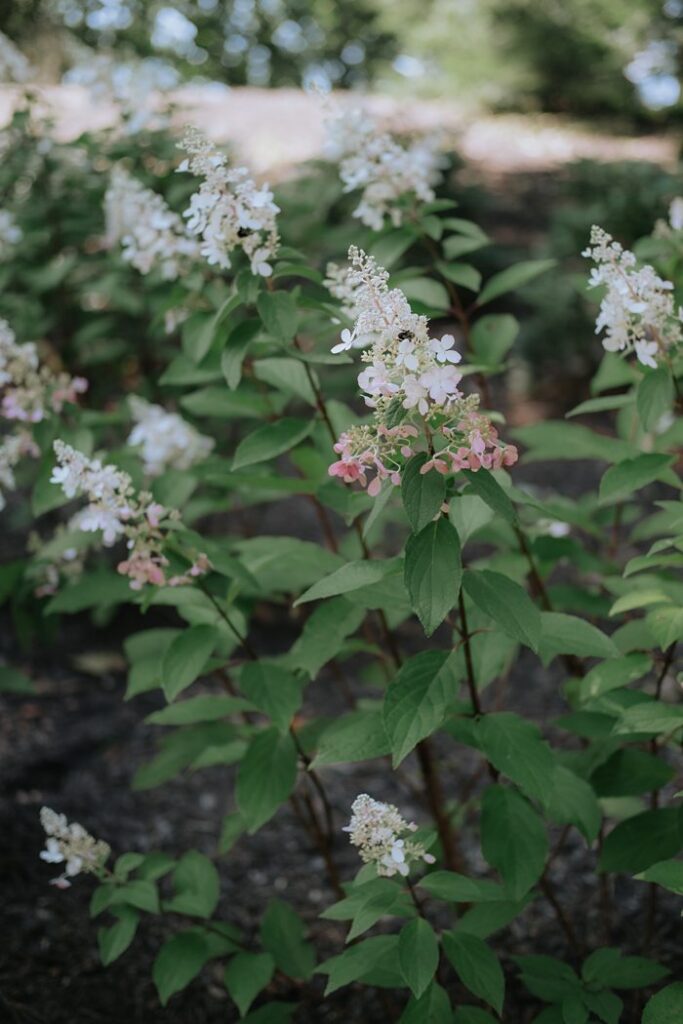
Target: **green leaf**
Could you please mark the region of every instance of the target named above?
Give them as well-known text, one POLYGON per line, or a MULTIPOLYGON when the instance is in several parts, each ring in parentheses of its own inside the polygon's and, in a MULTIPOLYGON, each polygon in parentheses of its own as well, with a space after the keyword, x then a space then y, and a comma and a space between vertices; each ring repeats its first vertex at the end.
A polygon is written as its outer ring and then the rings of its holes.
POLYGON ((546 664, 559 654, 571 654, 581 657, 591 657, 608 658, 618 656, 619 652, 611 639, 590 623, 575 616, 553 612, 541 612, 541 639, 539 651, 542 660, 546 664))
POLYGON ((449 706, 456 699, 459 680, 455 655, 433 650, 417 654, 404 663, 393 682, 389 685, 384 702, 383 713, 384 725, 391 744, 394 767, 398 766, 420 740, 434 732, 441 724, 449 706))
POLYGON ((461 981, 468 990, 494 1008, 499 1016, 501 1016, 505 992, 505 981, 498 959, 486 943, 476 936, 465 932, 457 931, 444 934, 442 938, 444 950, 449 960, 457 972, 461 981))
POLYGON ((599 495, 599 505, 605 505, 620 501, 636 491, 660 478, 674 461, 674 456, 654 453, 645 453, 632 458, 624 459, 608 469, 603 476, 600 484, 599 495))
POLYGON ((599 862, 599 870, 621 872, 636 874, 643 871, 656 862, 676 855, 683 845, 683 833, 681 829, 680 814, 678 809, 666 808, 645 811, 621 822, 608 834, 604 842, 599 862))
POLYGON ((272 292, 261 292, 257 301, 257 309, 265 327, 269 334, 281 341, 286 342, 290 341, 296 333, 299 320, 299 314, 294 296, 289 292, 280 290, 272 292))
POLYGON ((491 1014, 481 1008, 474 1006, 461 1006, 457 1008, 452 1024, 495 1024, 495 1020, 491 1014))
POLYGON ((572 968, 568 965, 552 957, 543 955, 526 955, 513 958, 522 971, 522 980, 531 993, 540 999, 550 1002, 560 1002, 566 998, 570 998, 581 993, 581 982, 572 968))
POLYGON ((487 570, 480 571, 468 570, 464 573, 463 585, 466 593, 479 608, 494 620, 506 634, 528 646, 533 650, 537 651, 541 633, 541 614, 525 590, 505 575, 487 570))
POLYGON ((450 299, 447 291, 443 284, 430 278, 419 277, 401 281, 400 288, 411 303, 417 302, 431 312, 438 313, 446 312, 450 307, 450 299))
POLYGON ((347 948, 342 954, 332 957, 319 966, 317 971, 328 975, 328 980, 325 992, 326 997, 338 989, 368 974, 389 953, 397 948, 398 937, 394 935, 383 935, 367 939, 347 948))
POLYGON ((207 664, 218 639, 218 632, 215 627, 208 625, 196 625, 188 628, 173 640, 164 656, 162 666, 162 683, 165 695, 169 702, 201 675, 207 664))
POLYGON ((224 974, 224 983, 231 997, 237 1006, 241 1017, 245 1016, 255 998, 270 982, 275 969, 275 963, 270 953, 260 953, 240 952, 233 957, 227 967, 224 974))
POLYGON ((661 701, 653 700, 647 700, 623 709, 620 716, 613 729, 614 735, 625 735, 642 733, 653 734, 672 733, 683 726, 683 706, 667 704, 661 701))
POLYGON ((116 909, 115 913, 117 920, 112 926, 98 929, 97 937, 100 958, 103 965, 107 966, 115 961, 130 945, 135 935, 140 917, 139 913, 127 906, 121 906, 116 909))
POLYGON ((270 717, 274 725, 282 732, 286 732, 294 715, 300 706, 302 693, 302 682, 291 673, 276 664, 263 660, 245 664, 240 676, 240 688, 253 705, 270 717))
POLYGON ((568 419, 580 415, 611 410, 620 409, 634 401, 631 392, 615 395, 608 395, 587 400, 574 407, 566 415, 568 419))
POLYGON ((646 620, 649 629, 662 650, 666 650, 670 645, 683 638, 683 609, 679 607, 659 607, 648 613, 646 620))
POLYGON ((482 305, 509 291, 516 289, 526 284, 556 264, 555 259, 543 259, 522 262, 508 268, 492 276, 485 284, 478 297, 478 305, 482 305))
POLYGON ((621 657, 608 659, 593 667, 580 682, 580 693, 582 701, 596 698, 615 689, 623 687, 647 674, 651 668, 652 662, 650 657, 643 653, 633 653, 621 657))
POLYGON ((446 478, 439 473, 432 470, 423 475, 420 471, 428 458, 426 453, 421 453, 409 459, 401 473, 401 491, 404 508, 413 533, 418 533, 432 521, 438 513, 444 501, 446 492, 446 478))
POLYGON ((548 842, 543 822, 524 798, 513 790, 493 784, 485 791, 482 802, 481 834, 482 838, 482 851, 488 863, 499 871, 512 898, 518 899, 525 895, 542 873, 548 851, 548 842))
POLYGON ((203 695, 181 701, 170 705, 165 708, 146 717, 145 721, 151 724, 171 726, 176 725, 189 725, 204 722, 214 721, 241 711, 253 709, 253 705, 248 701, 241 698, 227 695, 203 695))
POLYGON ((554 460, 597 459, 602 461, 613 462, 629 458, 633 451, 630 444, 620 439, 597 433, 589 428, 578 424, 570 424, 565 421, 546 421, 515 429, 513 436, 531 450, 524 453, 524 462, 554 460))
POLYGON ((246 436, 237 447, 231 469, 236 470, 274 458, 293 448, 308 436, 313 428, 315 422, 311 419, 307 420, 285 417, 274 423, 268 423, 246 436))
POLYGON ((237 803, 250 834, 256 831, 269 820, 291 793, 296 782, 297 766, 297 755, 295 745, 289 733, 281 734, 277 728, 273 727, 261 732, 254 737, 239 767, 236 788, 237 803))
POLYGON ((245 357, 251 344, 261 332, 261 323, 256 319, 248 319, 237 325, 230 333, 226 341, 225 347, 221 355, 220 368, 229 389, 233 392, 238 386, 242 378, 242 368, 245 357))
POLYGON ((253 363, 253 371, 255 377, 277 389, 300 398, 307 402, 315 408, 317 404, 316 396, 303 363, 296 359, 287 357, 274 357, 258 360, 253 363))
POLYGON ((638 385, 637 394, 637 403, 638 415, 645 430, 650 431, 654 430, 664 415, 670 410, 674 397, 674 384, 669 370, 664 367, 660 367, 654 370, 648 371, 638 385))
POLYGON ((656 790, 667 784, 673 778, 675 771, 661 759, 643 751, 629 748, 616 751, 591 774, 591 783, 599 797, 617 797, 638 795, 656 790))
POLYGON ((289 653, 289 663, 295 667, 301 669, 313 680, 325 664, 337 655, 347 637, 359 627, 365 615, 365 609, 342 597, 325 601, 315 609, 305 623, 302 631, 289 653))
POLYGON ((185 931, 175 935, 163 945, 155 960, 153 968, 153 978, 162 1006, 166 1005, 171 996, 182 990, 196 977, 208 958, 209 952, 206 941, 194 931, 185 931))
POLYGON ((475 735, 484 754, 497 770, 515 782, 529 798, 543 801, 548 791, 548 781, 553 777, 554 759, 549 747, 542 739, 536 725, 511 712, 485 714, 475 724, 475 735))
POLYGON ((149 879, 133 879, 124 884, 115 886, 108 901, 108 905, 125 904, 136 909, 145 911, 149 913, 159 913, 159 900, 156 886, 149 879))
POLYGON ((655 863, 636 877, 644 881, 653 882, 679 895, 683 895, 683 861, 677 860, 663 860, 655 863))
POLYGON ((419 999, 434 978, 439 958, 439 944, 431 925, 421 917, 417 917, 404 926, 399 935, 398 948, 399 962, 403 978, 415 997, 419 999))
POLYGON ((460 286, 475 292, 479 290, 481 283, 481 273, 474 267, 470 264, 462 262, 448 263, 439 261, 436 265, 440 273, 448 280, 460 286))
POLYGON ((653 960, 638 956, 623 956, 618 949, 610 948, 597 949, 587 957, 582 967, 582 977, 588 985, 598 985, 602 988, 635 989, 652 985, 666 977, 670 972, 653 960))
POLYGON ((404 576, 412 607, 420 619, 426 635, 431 636, 457 602, 462 578, 462 567, 460 557, 460 544, 457 532, 448 519, 442 516, 435 522, 429 524, 418 533, 411 536, 406 544, 404 576))
POLYGON ((449 997, 443 988, 434 981, 420 998, 411 997, 399 1020, 399 1024, 452 1024, 453 1018, 449 997))
POLYGON ((199 329, 194 332, 192 337, 187 339, 183 336, 183 343, 186 354, 190 356, 195 364, 200 363, 212 347, 225 322, 233 311, 241 305, 241 298, 236 295, 229 295, 213 316, 203 318, 199 325, 199 329))
POLYGON ((373 926, 383 917, 389 914, 398 914, 408 917, 415 910, 409 898, 399 885, 385 878, 376 878, 351 890, 351 895, 335 906, 336 913, 327 915, 331 919, 343 919, 338 916, 342 913, 352 915, 352 925, 346 938, 346 943, 350 942, 373 926), (347 909, 346 904, 352 905, 347 909))
POLYGON ((183 855, 178 862, 173 874, 174 897, 165 903, 164 909, 192 916, 207 918, 211 916, 218 902, 220 885, 217 871, 210 859, 198 851, 192 850, 183 855))
POLYGON ((467 480, 472 491, 478 495, 494 512, 513 526, 517 524, 518 520, 516 511, 510 499, 490 471, 481 469, 476 472, 465 470, 461 471, 467 480))
POLYGON ((683 1018, 683 982, 674 982, 653 996, 648 1002, 645 1007, 642 1019, 642 1024, 679 1024, 683 1018))
POLYGON ((134 594, 130 587, 128 578, 109 570, 103 568, 83 574, 77 581, 66 586, 49 601, 45 608, 45 614, 66 613, 72 614, 89 609, 107 609, 119 604, 130 602, 134 594))
POLYGON ((588 843, 593 843, 597 837, 602 819, 602 814, 593 788, 584 780, 562 765, 556 763, 544 803, 548 817, 558 824, 573 824, 581 831, 588 843))
POLYGON ((346 715, 336 720, 321 733, 313 766, 327 764, 350 763, 376 758, 388 754, 392 748, 387 735, 381 711, 373 711, 359 710, 346 715))
POLYGON ((278 968, 290 978, 307 980, 313 972, 315 961, 313 947, 305 940, 305 928, 300 918, 290 905, 280 900, 271 900, 260 924, 260 937, 264 949, 271 953, 278 968))
POLYGON ((473 879, 455 872, 443 870, 437 870, 425 875, 418 883, 420 887, 434 897, 458 903, 465 903, 499 901, 504 898, 504 894, 500 886, 496 883, 486 880, 473 879))
POLYGON ((519 325, 516 319, 508 314, 483 316, 475 322, 471 335, 472 348, 478 362, 482 363, 486 366, 495 367, 499 366, 512 346, 519 330, 519 325))
POLYGON ((351 592, 379 582, 388 576, 398 574, 400 570, 400 562, 396 559, 384 560, 362 560, 350 562, 321 579, 302 594, 294 604, 294 607, 304 603, 351 592))

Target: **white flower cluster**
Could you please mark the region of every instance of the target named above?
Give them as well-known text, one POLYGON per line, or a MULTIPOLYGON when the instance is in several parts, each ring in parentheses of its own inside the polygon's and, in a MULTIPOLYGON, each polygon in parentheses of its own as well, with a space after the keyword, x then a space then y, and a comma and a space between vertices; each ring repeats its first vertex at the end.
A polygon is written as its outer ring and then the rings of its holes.
POLYGON ((189 208, 184 212, 190 233, 201 238, 200 252, 210 264, 226 269, 231 268, 231 252, 241 248, 249 260, 253 274, 266 277, 272 274, 271 264, 279 244, 276 219, 280 209, 273 201, 273 194, 266 184, 258 188, 246 167, 229 167, 227 158, 197 129, 190 127, 179 145, 189 156, 180 163, 179 172, 187 171, 203 179, 198 191, 191 196, 189 208))
POLYGON ((11 211, 7 210, 0 210, 0 262, 5 262, 12 257, 14 247, 21 241, 23 234, 21 229, 16 223, 15 217, 11 211))
POLYGON ((24 457, 39 458, 40 451, 29 432, 23 429, 19 429, 8 435, 4 436, 0 442, 0 511, 6 507, 6 501, 2 491, 11 491, 15 489, 16 483, 14 469, 24 457))
POLYGON ((352 215, 373 230, 380 231, 387 216, 395 227, 403 221, 403 210, 399 202, 403 197, 412 196, 426 203, 434 199, 433 185, 439 180, 442 158, 435 139, 425 138, 403 145, 389 133, 380 131, 377 122, 360 109, 341 108, 330 113, 326 122, 327 137, 326 152, 330 159, 339 161, 339 171, 345 192, 362 191, 361 201, 352 215))
POLYGON ((176 280, 190 263, 199 259, 199 250, 196 240, 188 235, 181 217, 169 208, 162 196, 145 187, 122 167, 117 165, 113 170, 104 201, 106 228, 106 242, 110 247, 118 243, 122 245, 122 258, 145 276, 157 267, 165 280, 176 280))
POLYGON ((0 389, 2 396, 0 415, 3 419, 33 423, 40 422, 52 413, 59 413, 66 402, 77 402, 77 396, 87 391, 87 381, 79 377, 71 378, 67 373, 56 373, 45 365, 41 365, 35 343, 17 344, 15 335, 6 320, 0 320, 0 389))
POLYGON ((186 470, 207 457, 214 447, 214 440, 203 435, 176 413, 170 413, 162 407, 132 396, 129 400, 135 425, 128 439, 128 444, 139 448, 146 472, 150 476, 158 476, 168 468, 186 470))
POLYGON ((32 579, 34 596, 41 598, 55 595, 64 582, 75 582, 84 572, 87 551, 73 547, 71 529, 72 523, 58 525, 51 540, 45 543, 37 532, 32 532, 28 537, 27 549, 34 559, 27 571, 27 576, 32 579))
POLYGON ((136 493, 129 475, 110 465, 103 465, 99 459, 91 459, 60 440, 55 440, 54 447, 58 465, 53 469, 50 482, 60 486, 67 498, 86 496, 88 505, 72 519, 70 526, 85 532, 102 531, 102 543, 109 547, 125 536, 130 555, 116 567, 120 573, 129 577, 131 589, 140 591, 145 584, 177 586, 191 583, 211 568, 206 555, 200 554, 185 574, 166 577, 168 562, 163 551, 167 530, 178 517, 178 512, 164 509, 148 492, 136 493))
POLYGON ((52 884, 64 889, 70 886, 70 879, 81 873, 100 874, 111 852, 109 845, 104 841, 95 839, 78 823, 68 823, 65 815, 59 814, 47 807, 43 807, 40 812, 40 820, 47 836, 45 849, 40 853, 40 858, 48 863, 65 865, 63 874, 52 880, 52 884))
POLYGON ((26 83, 32 76, 33 70, 28 60, 15 44, 4 33, 0 32, 0 83, 14 82, 19 83, 26 83))
POLYGON ((673 199, 670 204, 668 214, 669 225, 672 230, 679 231, 683 230, 683 197, 678 196, 673 199))
POLYGON ((443 474, 461 469, 496 468, 516 462, 516 448, 499 444, 495 430, 488 418, 477 413, 478 395, 465 397, 459 389, 462 375, 456 367, 461 358, 451 334, 430 339, 427 318, 414 313, 401 289, 389 289, 387 272, 362 251, 352 246, 349 251, 351 266, 344 281, 336 280, 337 292, 355 315, 354 328, 342 330, 341 340, 331 351, 338 352, 358 347, 368 348, 361 357, 368 365, 357 378, 366 404, 375 411, 373 424, 354 427, 342 434, 334 449, 342 457, 329 467, 329 473, 349 483, 357 481, 366 487, 368 473, 377 473, 367 491, 375 496, 386 478, 398 486, 402 463, 416 453, 415 442, 423 434, 431 454, 422 471, 434 468, 443 474))
POLYGON ((417 824, 405 820, 395 806, 375 800, 366 794, 360 794, 352 803, 352 815, 349 825, 342 829, 350 834, 350 842, 357 847, 362 861, 376 864, 378 875, 388 877, 398 874, 404 877, 408 876, 411 864, 417 860, 433 865, 435 858, 426 852, 423 845, 409 838, 410 834, 417 830, 417 824))
POLYGON ((596 323, 596 334, 604 330, 603 347, 608 351, 634 351, 642 364, 655 368, 659 360, 683 341, 683 334, 680 311, 677 317, 674 306, 673 285, 659 277, 651 265, 638 266, 636 255, 624 248, 600 227, 594 226, 591 231, 590 246, 581 253, 596 262, 589 279, 589 287, 605 286, 606 290, 596 323))

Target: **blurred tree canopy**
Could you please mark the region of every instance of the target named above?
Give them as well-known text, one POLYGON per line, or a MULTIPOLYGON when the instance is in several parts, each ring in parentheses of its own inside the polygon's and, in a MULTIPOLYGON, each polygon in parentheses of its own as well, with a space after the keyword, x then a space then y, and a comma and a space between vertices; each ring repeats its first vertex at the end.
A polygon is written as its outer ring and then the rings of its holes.
POLYGON ((680 83, 683 73, 683 0, 0 0, 0 28, 21 45, 36 48, 41 38, 54 53, 66 35, 87 46, 116 53, 123 59, 133 56, 162 58, 183 78, 200 77, 234 84, 293 85, 319 80, 340 88, 364 85, 409 89, 413 95, 438 95, 500 109, 553 111, 582 116, 654 118, 681 112, 680 83))

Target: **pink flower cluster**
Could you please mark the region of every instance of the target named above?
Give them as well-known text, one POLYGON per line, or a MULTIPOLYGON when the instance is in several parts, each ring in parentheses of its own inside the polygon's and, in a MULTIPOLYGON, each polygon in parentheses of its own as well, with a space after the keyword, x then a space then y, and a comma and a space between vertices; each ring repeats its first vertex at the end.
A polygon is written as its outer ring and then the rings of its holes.
POLYGON ((56 373, 48 366, 40 363, 36 347, 33 343, 17 344, 14 333, 5 320, 0 320, 0 385, 4 390, 0 406, 0 416, 8 420, 29 423, 39 423, 51 413, 60 413, 65 403, 75 403, 78 396, 87 390, 88 382, 82 377, 72 377, 62 372, 56 373))
POLYGON ((207 573, 211 569, 211 564, 206 554, 200 553, 186 573, 167 578, 165 571, 169 563, 165 556, 142 548, 135 548, 129 558, 119 563, 117 569, 120 574, 128 576, 131 580, 130 587, 134 590, 141 590, 145 584, 160 586, 167 585, 173 587, 191 584, 197 578, 207 573))

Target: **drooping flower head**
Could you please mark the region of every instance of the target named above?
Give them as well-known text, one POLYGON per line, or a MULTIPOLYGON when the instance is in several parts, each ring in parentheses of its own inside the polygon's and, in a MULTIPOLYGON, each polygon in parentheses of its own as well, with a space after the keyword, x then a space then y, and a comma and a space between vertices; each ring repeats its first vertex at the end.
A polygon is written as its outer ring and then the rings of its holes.
POLYGON ((185 470, 206 458, 215 445, 213 439, 203 435, 176 413, 169 412, 162 407, 133 396, 129 400, 135 424, 127 443, 140 449, 146 472, 149 476, 157 476, 170 468, 185 470))
POLYGON ((341 458, 329 467, 329 473, 345 481, 368 485, 368 494, 377 495, 385 478, 397 486, 404 462, 419 451, 427 451, 430 456, 422 471, 434 469, 444 474, 462 469, 496 468, 516 462, 516 448, 502 444, 490 420, 478 411, 478 395, 464 396, 459 387, 462 375, 458 368, 461 358, 452 335, 430 338, 428 318, 414 313, 401 289, 388 287, 388 272, 355 246, 349 249, 350 266, 343 279, 338 272, 332 282, 355 321, 352 329, 345 329, 333 353, 363 347, 361 358, 367 365, 357 378, 366 405, 374 411, 372 423, 353 427, 341 435, 334 448, 341 458))
POLYGON ((58 465, 52 471, 51 482, 60 486, 67 498, 85 496, 88 503, 71 521, 70 527, 87 532, 101 531, 103 546, 111 546, 124 537, 130 554, 117 567, 120 574, 129 576, 131 589, 140 591, 145 584, 174 586, 189 583, 210 569, 210 565, 205 555, 200 554, 188 573, 167 578, 168 560, 163 551, 167 532, 172 522, 179 518, 177 511, 164 509, 148 492, 136 493, 129 475, 113 466, 104 464, 98 459, 92 459, 58 439, 53 443, 58 465))
POLYGON ((41 859, 49 863, 65 865, 63 874, 52 880, 52 884, 64 889, 70 886, 70 879, 81 873, 99 874, 112 851, 106 842, 94 838, 78 823, 69 823, 64 814, 59 814, 47 807, 43 807, 40 812, 40 820, 47 836, 46 847, 40 854, 41 859))
POLYGON ((49 366, 41 364, 35 343, 17 344, 14 332, 6 321, 0 319, 0 391, 2 395, 0 406, 0 416, 5 419, 29 423, 39 423, 51 414, 60 412, 66 402, 74 403, 87 389, 87 381, 80 377, 71 377, 67 374, 53 371, 49 366))
POLYGON ((112 172, 110 184, 105 194, 106 241, 110 247, 121 243, 123 259, 144 275, 158 268, 164 280, 175 280, 200 256, 197 241, 189 235, 180 216, 169 208, 162 196, 145 187, 120 166, 116 166, 112 172))
POLYGON ((424 845, 409 838, 417 829, 417 824, 406 821, 395 806, 375 800, 366 794, 360 794, 352 803, 352 816, 348 826, 342 829, 350 835, 350 842, 357 847, 362 862, 376 864, 378 875, 388 877, 398 874, 407 877, 412 863, 418 861, 433 865, 435 858, 426 852, 424 845))
POLYGON ((187 171, 203 179, 198 191, 192 195, 189 206, 184 214, 189 232, 201 239, 200 252, 210 264, 226 269, 231 267, 231 253, 240 248, 248 258, 253 274, 266 277, 272 274, 271 264, 279 244, 276 218, 279 210, 267 185, 257 186, 246 167, 230 167, 226 155, 218 150, 198 129, 189 128, 179 146, 189 155, 180 164, 178 171, 187 171))
POLYGON ((639 265, 635 254, 625 249, 601 228, 594 226, 591 232, 590 246, 581 254, 597 263, 589 277, 589 287, 605 286, 605 290, 596 324, 596 334, 604 330, 603 347, 610 352, 635 352, 640 362, 654 368, 669 351, 678 348, 683 341, 683 328, 680 315, 675 315, 673 285, 660 277, 650 265, 639 265))
POLYGON ((387 217, 395 227, 403 222, 403 210, 399 200, 410 195, 425 203, 434 199, 433 186, 440 177, 441 156, 435 138, 423 138, 404 146, 389 133, 381 131, 373 118, 361 109, 337 108, 330 111, 326 123, 326 152, 330 159, 339 161, 339 173, 346 192, 361 191, 361 201, 352 215, 374 230, 380 231, 387 217))

